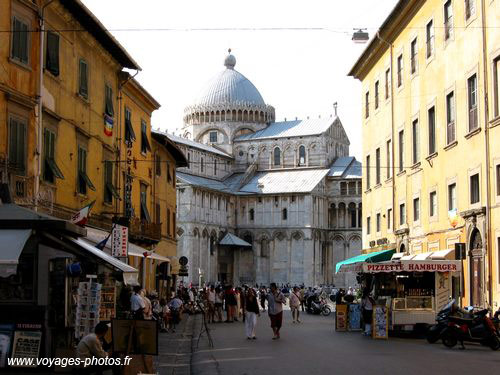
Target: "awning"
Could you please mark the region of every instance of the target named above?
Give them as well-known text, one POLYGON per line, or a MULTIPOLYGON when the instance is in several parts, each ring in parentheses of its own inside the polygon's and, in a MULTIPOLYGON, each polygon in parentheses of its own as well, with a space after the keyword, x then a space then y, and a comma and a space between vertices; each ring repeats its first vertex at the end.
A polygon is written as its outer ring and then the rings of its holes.
POLYGON ((77 239, 67 236, 63 236, 63 238, 74 244, 83 250, 98 258, 102 261, 110 265, 123 273, 123 279, 125 284, 132 285, 138 285, 138 275, 139 273, 137 269, 102 251, 93 246, 86 241, 82 239, 77 239))
MULTIPOLYGON (((143 257, 145 252, 149 253, 148 254, 148 258, 158 260, 161 262, 170 262, 170 259, 161 255, 155 253, 129 242, 128 247, 128 256, 143 257)), ((105 231, 98 229, 90 227, 86 227, 87 232, 87 236, 83 238, 88 242, 94 245, 99 243, 108 237, 109 233, 105 231)), ((105 248, 111 255, 111 238, 109 238, 106 244, 105 248)))
POLYGON ((365 254, 358 255, 358 256, 347 259, 336 264, 336 273, 353 272, 361 272, 364 263, 376 263, 385 261, 390 260, 395 251, 394 249, 390 250, 386 250, 365 254))
POLYGON ((7 277, 17 273, 17 267, 21 253, 27 241, 31 235, 32 231, 31 229, 2 229, 0 232, 0 242, 2 246, 0 253, 0 277, 7 277))
POLYGON ((233 234, 229 233, 227 233, 219 243, 219 245, 225 246, 246 247, 252 247, 252 245, 240 238, 233 234))

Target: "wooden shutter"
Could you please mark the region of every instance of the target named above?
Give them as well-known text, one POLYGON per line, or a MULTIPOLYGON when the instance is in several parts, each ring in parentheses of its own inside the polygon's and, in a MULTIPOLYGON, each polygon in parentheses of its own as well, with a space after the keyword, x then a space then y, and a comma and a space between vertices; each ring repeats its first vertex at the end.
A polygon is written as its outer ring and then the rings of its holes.
POLYGON ((86 98, 88 97, 88 68, 87 64, 85 60, 81 59, 80 61, 79 68, 79 94, 86 98))
POLYGON ((47 35, 46 61, 46 69, 51 72, 55 76, 59 76, 59 35, 52 32, 48 32, 47 35))

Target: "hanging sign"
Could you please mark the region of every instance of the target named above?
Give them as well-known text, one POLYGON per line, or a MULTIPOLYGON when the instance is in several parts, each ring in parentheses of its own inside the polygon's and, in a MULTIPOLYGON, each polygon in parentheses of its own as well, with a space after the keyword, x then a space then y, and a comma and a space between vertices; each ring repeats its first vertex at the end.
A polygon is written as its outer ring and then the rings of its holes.
POLYGON ((388 308, 384 305, 375 305, 373 312, 373 321, 372 328, 373 330, 372 334, 374 339, 388 339, 388 308))
POLYGON ((111 241, 111 245, 112 255, 115 257, 127 257, 128 253, 128 227, 116 224, 115 224, 114 228, 112 232, 111 241))

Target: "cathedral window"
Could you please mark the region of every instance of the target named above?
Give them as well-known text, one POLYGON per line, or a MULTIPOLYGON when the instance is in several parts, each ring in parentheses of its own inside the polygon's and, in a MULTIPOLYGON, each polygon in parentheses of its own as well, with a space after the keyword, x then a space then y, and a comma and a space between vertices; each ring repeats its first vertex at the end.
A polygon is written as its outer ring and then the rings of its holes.
POLYGON ((200 164, 201 172, 204 172, 204 160, 202 157, 200 160, 200 164))
POLYGON ((287 210, 285 207, 282 211, 282 220, 287 220, 287 210))
POLYGON ((211 131, 209 134, 209 139, 210 143, 216 143, 218 142, 217 137, 217 131, 211 131))
POLYGON ((299 148, 299 165, 305 165, 306 163, 306 153, 305 146, 301 145, 299 148))
POLYGON ((279 147, 276 147, 274 150, 274 165, 276 166, 280 166, 281 164, 281 151, 279 147))
POLYGON ((250 209, 249 212, 249 219, 250 221, 254 221, 254 209, 250 209))

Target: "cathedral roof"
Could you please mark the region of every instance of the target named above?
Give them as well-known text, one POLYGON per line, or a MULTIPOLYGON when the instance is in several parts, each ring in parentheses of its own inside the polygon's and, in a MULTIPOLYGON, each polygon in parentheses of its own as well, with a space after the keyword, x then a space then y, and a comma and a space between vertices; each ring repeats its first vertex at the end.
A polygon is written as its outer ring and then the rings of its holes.
POLYGON ((330 168, 328 175, 330 177, 334 177, 347 179, 351 178, 356 179, 360 179, 362 176, 362 167, 360 162, 353 157, 349 156, 350 157, 341 157, 337 158, 330 168))
POLYGON ((192 105, 194 107, 205 107, 220 106, 243 105, 261 107, 265 108, 266 105, 260 93, 250 80, 249 80, 242 74, 234 69, 236 62, 235 57, 230 53, 225 59, 224 64, 226 68, 211 79, 207 85, 206 85, 192 105))
POLYGON ((339 117, 332 118, 328 117, 326 118, 322 118, 301 120, 285 121, 273 123, 266 128, 257 132, 240 136, 234 140, 237 141, 241 141, 263 139, 267 139, 287 137, 308 136, 321 134, 328 130, 328 129, 339 117))
POLYGON ((198 142, 185 138, 173 135, 174 134, 166 133, 167 137, 173 142, 185 145, 189 147, 196 148, 205 151, 213 153, 224 157, 233 159, 233 157, 232 156, 217 148, 198 142))

